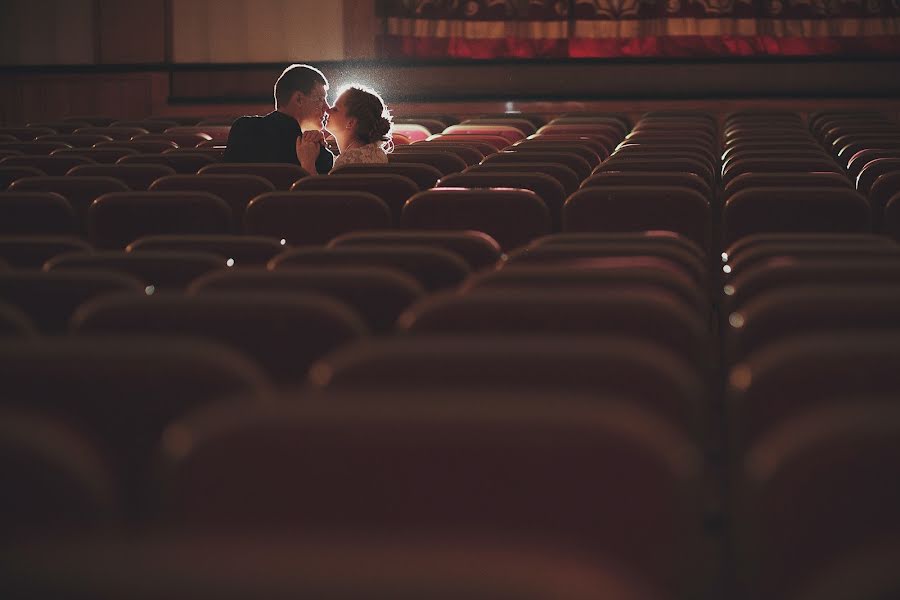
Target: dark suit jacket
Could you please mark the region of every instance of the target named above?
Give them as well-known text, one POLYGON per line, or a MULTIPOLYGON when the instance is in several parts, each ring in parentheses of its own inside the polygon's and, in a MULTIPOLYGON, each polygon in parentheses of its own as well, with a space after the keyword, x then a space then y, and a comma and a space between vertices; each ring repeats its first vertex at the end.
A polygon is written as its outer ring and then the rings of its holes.
MULTIPOLYGON (((300 164, 296 154, 296 139, 302 132, 297 120, 276 110, 264 116, 244 116, 236 119, 231 128, 224 157, 224 162, 280 163, 300 164)), ((322 147, 316 162, 316 168, 319 174, 327 174, 333 166, 334 157, 327 148, 322 147)))

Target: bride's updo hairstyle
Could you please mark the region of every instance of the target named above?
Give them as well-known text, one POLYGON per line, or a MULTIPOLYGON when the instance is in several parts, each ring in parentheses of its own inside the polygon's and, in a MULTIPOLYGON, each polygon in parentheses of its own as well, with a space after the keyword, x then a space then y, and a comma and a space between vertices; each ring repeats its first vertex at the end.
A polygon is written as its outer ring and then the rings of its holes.
POLYGON ((356 126, 353 133, 356 138, 367 144, 382 142, 382 147, 390 145, 392 121, 391 116, 382 99, 376 91, 360 85, 354 85, 346 88, 343 92, 346 115, 356 119, 356 126))

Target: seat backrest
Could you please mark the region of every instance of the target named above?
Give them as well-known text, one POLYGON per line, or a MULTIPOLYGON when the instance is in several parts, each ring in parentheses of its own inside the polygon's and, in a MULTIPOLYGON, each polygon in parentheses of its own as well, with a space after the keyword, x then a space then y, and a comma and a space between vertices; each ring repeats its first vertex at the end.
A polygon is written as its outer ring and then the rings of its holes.
POLYGON ((22 178, 43 176, 46 174, 35 167, 19 166, 0 166, 0 191, 6 190, 8 186, 17 180, 22 178))
POLYGON ((667 424, 641 411, 613 405, 522 401, 513 412, 480 396, 468 401, 427 402, 422 396, 408 401, 300 401, 273 403, 270 409, 216 411, 178 424, 179 432, 195 442, 189 448, 167 453, 163 511, 167 522, 190 529, 289 532, 302 538, 322 532, 368 536, 430 534, 445 538, 498 538, 530 546, 580 550, 595 556, 610 554, 664 589, 683 589, 695 572, 685 555, 696 547, 698 520, 696 498, 699 460, 693 447, 667 424), (221 500, 207 507, 210 495, 221 500))
POLYGON ((368 192, 376 195, 387 204, 391 212, 393 223, 399 223, 402 208, 406 201, 421 188, 410 178, 396 173, 362 173, 356 174, 346 173, 339 177, 328 175, 312 175, 299 180, 292 185, 291 190, 296 192, 307 191, 355 191, 368 192))
POLYGON ((883 547, 896 541, 900 528, 896 507, 900 502, 900 479, 894 476, 900 457, 900 415, 894 402, 850 399, 839 406, 824 407, 783 423, 758 442, 746 455, 737 492, 736 535, 740 582, 755 597, 786 597, 801 584, 815 582, 840 559, 868 547, 883 547))
POLYGON ((685 187, 618 185, 601 185, 582 188, 569 197, 563 209, 563 230, 570 232, 617 232, 659 230, 673 231, 684 236, 697 244, 705 251, 709 251, 711 243, 711 210, 708 199, 695 190, 685 187))
POLYGON ((573 170, 580 181, 589 176, 592 169, 588 161, 578 154, 554 149, 532 151, 519 149, 512 147, 485 158, 482 164, 502 164, 522 162, 531 162, 554 163, 564 165, 573 170))
POLYGON ((900 331, 900 286, 878 283, 864 286, 860 284, 849 289, 837 286, 819 285, 807 285, 785 286, 756 295, 728 315, 729 328, 724 332, 727 360, 732 362, 775 341, 795 335, 814 332, 867 331, 900 331))
POLYGON ((0 239, 0 258, 14 268, 19 269, 40 269, 45 262, 55 256, 68 252, 90 252, 93 248, 84 240, 74 236, 26 235, 21 236, 9 235, 2 235, 0 239))
POLYGON ((29 235, 33 234, 56 235, 78 234, 82 229, 76 212, 64 197, 55 192, 11 191, 0 192, 0 233, 7 235, 29 235))
POLYGON ((723 194, 725 198, 745 189, 756 187, 829 187, 852 188, 852 183, 844 174, 832 172, 770 173, 745 173, 730 180, 724 188, 723 194))
POLYGON ((558 231, 561 227, 561 211, 566 198, 566 193, 561 183, 551 176, 544 173, 481 172, 468 172, 448 175, 442 178, 438 183, 437 187, 476 188, 503 188, 526 189, 531 191, 538 195, 547 207, 551 217, 551 230, 558 231))
POLYGON ((95 200, 88 211, 88 238, 96 248, 121 249, 144 235, 190 233, 195 234, 227 234, 233 231, 232 209, 219 197, 208 192, 184 191, 175 192, 153 191, 137 192, 131 191, 104 194, 95 200))
MULTIPOLYGON (((409 145, 397 146, 393 149, 392 154, 402 154, 424 152, 449 152, 464 160, 467 166, 480 163, 483 159, 485 154, 480 150, 470 145, 455 143, 441 143, 439 140, 431 142, 422 142, 409 145)), ((491 147, 489 153, 494 152, 491 147)))
POLYGON ((270 261, 268 268, 278 270, 296 267, 321 266, 389 267, 398 269, 412 276, 429 292, 458 285, 472 272, 467 263, 457 254, 446 249, 431 246, 403 244, 397 245, 360 245, 351 246, 298 248, 284 252, 270 261))
POLYGON ((647 340, 669 349, 692 364, 699 365, 708 359, 710 349, 703 318, 674 296, 644 289, 569 289, 562 290, 530 289, 476 289, 461 295, 449 293, 431 296, 410 308, 397 323, 403 329, 414 333, 447 334, 507 333, 522 335, 538 332, 560 334, 614 334, 647 340))
MULTIPOLYGON (((119 494, 99 452, 83 435, 61 420, 8 406, 4 403, 0 408, 0 475, 4 482, 4 492, 0 498, 0 528, 8 539, 40 535, 60 535, 115 524, 120 511, 119 494)), ((0 341, 0 347, 10 347, 9 342, 0 341)))
POLYGON ((401 221, 401 227, 415 229, 452 230, 472 230, 481 231, 491 236, 506 250, 521 246, 539 236, 550 232, 551 224, 550 212, 542 199, 532 191, 521 189, 483 189, 438 188, 420 192, 411 197, 404 206, 401 221))
POLYGON ((387 174, 394 174, 406 177, 414 181, 420 190, 432 188, 441 177, 443 173, 431 165, 416 163, 390 163, 381 165, 369 164, 351 164, 340 166, 332 171, 331 175, 387 174))
POLYGON ((263 265, 286 248, 278 239, 261 236, 237 235, 222 234, 218 235, 194 234, 161 234, 141 237, 125 247, 127 252, 166 251, 187 252, 196 251, 216 254, 223 259, 227 267, 263 265))
POLYGON ((132 276, 111 272, 93 272, 59 271, 48 272, 32 271, 13 271, 0 274, 0 302, 15 306, 28 316, 31 322, 44 334, 61 334, 66 332, 70 317, 79 306, 90 299, 106 294, 119 293, 145 294, 145 286, 141 281, 132 276))
POLYGON ((191 252, 157 251, 133 252, 110 251, 78 252, 62 254, 49 259, 42 269, 46 271, 67 270, 113 271, 133 275, 145 284, 145 293, 151 295, 160 290, 182 290, 192 281, 204 273, 222 268, 225 263, 218 255, 196 251, 191 252))
POLYGON ((158 164, 86 164, 73 167, 67 172, 66 176, 91 177, 112 177, 120 180, 133 191, 144 191, 158 178, 176 174, 175 170, 169 166, 158 164))
POLYGON ((580 183, 578 175, 569 167, 562 164, 550 162, 521 162, 483 163, 469 167, 461 174, 480 173, 541 173, 551 176, 561 184, 567 196, 577 190, 580 183))
POLYGON ((341 234, 351 231, 391 228, 392 223, 390 209, 378 196, 367 192, 351 191, 298 191, 294 192, 271 192, 259 195, 249 203, 244 218, 244 229, 246 233, 284 239, 291 245, 322 245, 341 234))
POLYGON ((253 198, 261 194, 275 191, 274 187, 267 179, 253 175, 214 175, 210 174, 198 175, 187 174, 167 176, 158 179, 149 186, 148 191, 198 191, 212 193, 226 202, 231 209, 234 225, 239 229, 247 206, 253 198))
POLYGON ((203 153, 182 153, 174 154, 162 153, 160 154, 149 154, 127 155, 118 160, 116 164, 160 164, 171 167, 179 174, 194 174, 204 167, 217 162, 215 158, 203 153))
POLYGON ((736 275, 724 285, 723 310, 730 312, 742 306, 751 299, 768 291, 789 285, 822 284, 851 287, 863 284, 900 284, 900 262, 894 257, 888 256, 870 257, 858 259, 844 257, 831 259, 803 258, 780 258, 767 261, 736 275))
POLYGON ((701 193, 713 204, 714 195, 708 183, 700 176, 695 173, 686 172, 630 171, 600 171, 593 174, 582 182, 581 187, 588 187, 608 185, 669 186, 689 187, 701 193))
POLYGON ((722 219, 722 246, 728 246, 745 235, 767 232, 867 232, 871 230, 870 208, 865 198, 854 190, 826 187, 795 188, 791 187, 761 187, 745 189, 729 197, 724 204, 722 219))
POLYGON ((54 150, 65 148, 72 148, 72 145, 64 142, 56 141, 41 141, 36 140, 32 141, 6 142, 0 142, 0 150, 16 150, 30 156, 47 156, 54 150))
MULTIPOLYGON (((9 338, 9 337, 18 338, 30 337, 36 335, 36 330, 34 325, 25 313, 17 307, 0 297, 0 339, 9 338)), ((0 272, 0 278, 8 273, 4 272, 0 272)))
POLYGON ((115 140, 108 142, 102 142, 94 146, 100 148, 110 147, 121 148, 128 148, 136 150, 142 155, 149 154, 159 154, 166 150, 177 147, 176 143, 169 140, 154 140, 115 140))
POLYGON ((672 268, 677 269, 682 276, 700 289, 704 289, 709 281, 707 260, 696 244, 672 232, 651 232, 656 233, 672 233, 671 238, 660 236, 644 236, 639 233, 566 233, 540 238, 528 246, 511 253, 504 265, 542 265, 547 266, 579 263, 587 267, 592 259, 643 257, 654 257, 673 263, 672 268))
POLYGON ((210 273, 195 280, 187 291, 190 295, 219 293, 223 291, 264 291, 269 294, 302 292, 322 294, 343 302, 356 311, 372 332, 383 333, 392 330, 399 314, 415 301, 424 296, 424 289, 416 280, 402 271, 385 267, 316 267, 295 267, 273 271, 260 269, 222 270, 210 273))
POLYGON ((496 265, 503 257, 502 249, 496 241, 488 235, 479 231, 471 231, 385 230, 383 231, 369 231, 353 232, 341 235, 331 241, 328 247, 336 247, 360 245, 369 245, 400 246, 404 245, 431 246, 444 249, 456 254, 465 260, 473 271, 496 265))
POLYGON ((187 297, 171 294, 138 297, 122 296, 99 298, 82 306, 72 318, 72 328, 76 333, 137 334, 167 334, 198 336, 226 344, 260 364, 274 380, 282 383, 303 381, 312 362, 341 345, 366 335, 367 329, 359 316, 343 303, 325 296, 314 294, 262 294, 254 292, 222 292, 187 297))
POLYGON ((882 175, 900 171, 900 158, 877 158, 867 163, 860 171, 856 181, 856 189, 861 193, 868 196, 875 181, 882 175))
POLYGON ((97 338, 77 336, 43 338, 14 345, 8 342, 0 342, 0 369, 4 383, 3 405, 59 417, 76 426, 103 452, 105 462, 112 467, 123 490, 133 502, 146 483, 164 427, 171 421, 203 405, 226 397, 266 390, 271 385, 259 367, 240 354, 219 344, 183 337, 161 337, 155 332, 156 337, 124 336, 97 338))
POLYGON ((406 163, 426 164, 434 167, 440 171, 443 175, 459 172, 468 166, 464 160, 452 152, 436 150, 432 152, 408 152, 392 153, 388 155, 389 164, 406 163))
POLYGON ((87 158, 94 162, 108 165, 115 164, 122 156, 140 154, 137 150, 126 148, 106 147, 98 148, 93 147, 89 148, 71 148, 55 150, 51 153, 50 157, 78 157, 87 158))
POLYGON ((83 227, 86 222, 88 210, 92 203, 103 194, 114 192, 128 192, 129 188, 122 182, 111 177, 103 176, 86 176, 80 177, 58 176, 42 176, 22 179, 13 183, 9 189, 18 192, 30 191, 39 192, 54 192, 64 197, 76 212, 83 227))
POLYGON ((0 159, 0 165, 5 166, 24 166, 37 168, 49 176, 59 176, 64 175, 71 169, 80 165, 84 165, 95 164, 92 159, 84 156, 66 156, 22 155, 20 156, 13 156, 0 159))

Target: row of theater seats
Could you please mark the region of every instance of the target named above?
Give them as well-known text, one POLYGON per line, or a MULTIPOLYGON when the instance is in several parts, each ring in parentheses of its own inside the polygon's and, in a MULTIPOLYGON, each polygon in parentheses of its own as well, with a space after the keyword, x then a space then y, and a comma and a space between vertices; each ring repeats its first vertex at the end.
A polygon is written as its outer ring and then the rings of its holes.
MULTIPOLYGON (((398 120, 397 130, 413 144, 399 145, 386 166, 356 166, 335 175, 274 179, 255 171, 274 190, 233 201, 226 183, 208 192, 246 225, 255 204, 274 196, 285 212, 265 235, 163 229, 187 214, 166 213, 166 195, 148 196, 105 226, 114 243, 96 235, 100 200, 65 200, 84 209, 87 237, 0 233, 0 300, 2 405, 0 466, 11 491, 3 495, 3 528, 14 542, 2 548, 0 590, 33 596, 252 597, 295 593, 341 597, 678 598, 881 598, 897 591, 900 416, 894 403, 900 343, 896 327, 899 263, 895 240, 871 233, 872 189, 892 173, 881 161, 891 138, 867 135, 897 126, 878 114, 735 113, 722 120, 700 113, 656 112, 632 122, 622 115, 577 114, 546 121, 535 115, 497 115, 453 123, 442 115, 398 120), (368 191, 403 229, 371 229, 356 221, 368 191), (300 212, 304 195, 365 180, 321 202, 322 212, 300 212), (405 177, 407 197, 388 202, 378 182, 405 177)), ((219 176, 206 172, 177 181, 211 183, 219 176)), ((204 168, 275 169, 269 166, 213 164, 204 168)))
MULTIPOLYGON (((623 139, 623 122, 612 117, 561 117, 523 140, 528 128, 522 125, 490 125, 503 119, 472 119, 412 145, 397 145, 389 166, 350 165, 338 171, 346 178, 306 175, 298 166, 217 164, 215 155, 198 153, 199 148, 171 148, 162 154, 121 155, 116 165, 89 163, 107 160, 106 149, 69 148, 53 152, 81 152, 80 156, 10 156, 0 160, 0 184, 7 185, 5 233, 87 233, 97 247, 120 248, 143 233, 245 233, 278 237, 295 244, 321 244, 344 231, 399 226, 406 228, 474 229, 490 233, 506 250, 550 231, 676 230, 705 248, 728 245, 746 234, 770 231, 828 230, 831 223, 840 223, 843 231, 882 231, 900 237, 900 202, 890 202, 898 194, 897 158, 890 158, 889 141, 880 141, 853 123, 871 124, 856 114, 847 126, 826 119, 819 134, 832 148, 824 149, 795 114, 780 120, 740 119, 725 133, 722 173, 716 173, 717 152, 711 128, 686 121, 688 130, 646 117, 623 139), (839 165, 828 152, 845 154, 860 147, 853 165, 839 165), (536 194, 491 189, 510 185, 536 194), (347 208, 333 200, 339 191, 347 208), (430 187, 470 189, 434 191, 430 187), (155 191, 131 195, 128 190, 155 191), (855 183, 846 178, 857 171, 855 183)), ((875 115, 882 135, 890 135, 893 123, 875 115)), ((11 153, 41 142, 9 143, 11 153)), ((111 152, 137 152, 125 147, 111 152)))

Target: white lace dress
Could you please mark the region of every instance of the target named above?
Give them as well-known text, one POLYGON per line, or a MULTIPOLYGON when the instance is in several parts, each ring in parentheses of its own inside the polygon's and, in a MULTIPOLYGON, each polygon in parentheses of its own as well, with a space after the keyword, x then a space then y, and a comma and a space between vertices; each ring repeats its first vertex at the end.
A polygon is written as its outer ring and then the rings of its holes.
POLYGON ((381 146, 382 142, 374 142, 374 143, 352 148, 340 154, 334 161, 333 170, 341 166, 349 164, 388 164, 388 158, 386 153, 381 146))

